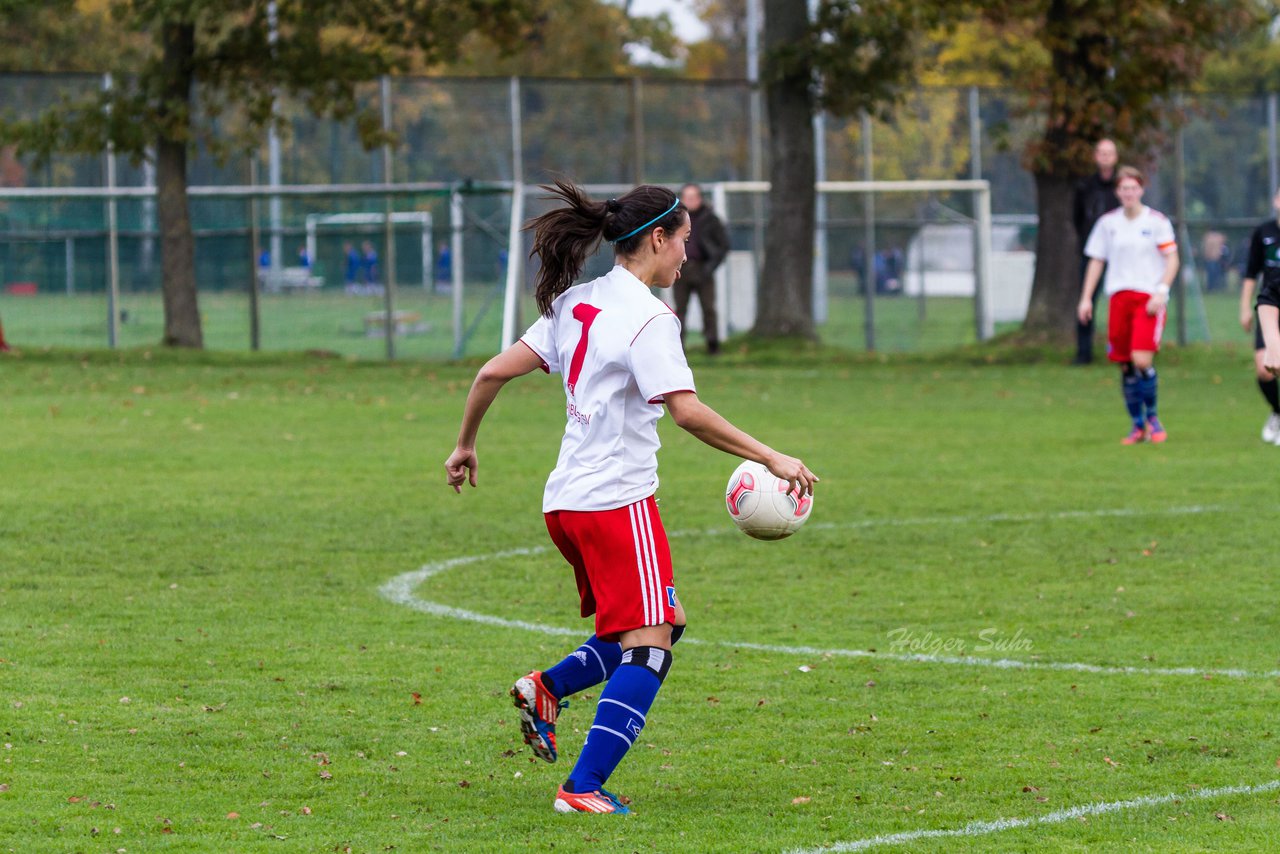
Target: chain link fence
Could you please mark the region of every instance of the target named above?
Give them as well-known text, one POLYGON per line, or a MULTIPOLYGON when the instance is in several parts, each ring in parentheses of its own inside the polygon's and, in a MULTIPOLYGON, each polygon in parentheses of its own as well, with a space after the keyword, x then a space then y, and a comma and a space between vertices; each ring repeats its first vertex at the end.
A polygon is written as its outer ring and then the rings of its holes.
MULTIPOLYGON (((200 148, 191 153, 189 182, 210 192, 190 199, 207 346, 218 349, 323 349, 356 356, 444 357, 492 353, 498 345, 510 238, 510 187, 565 177, 591 184, 751 181, 767 177, 766 128, 751 119, 763 112, 751 86, 739 81, 397 78, 361 88, 362 105, 386 107, 398 143, 387 151, 363 149, 353 123, 318 119, 287 99, 278 106, 288 125, 278 144, 220 163, 200 148), (295 192, 271 196, 262 188, 278 184, 295 192), (363 194, 333 188, 369 185, 363 194), (390 236, 382 217, 395 213, 390 236)), ((21 151, 0 150, 0 317, 11 340, 26 346, 154 345, 162 333, 158 229, 150 164, 100 156, 58 156, 40 166, 21 151), (113 170, 115 187, 142 189, 134 199, 18 195, 30 189, 106 188, 113 170), (114 207, 120 276, 113 292, 109 265, 110 209, 114 207)), ((1147 203, 1176 216, 1196 303, 1188 310, 1188 336, 1203 339, 1235 335, 1235 299, 1248 236, 1268 215, 1277 177, 1276 96, 1199 94, 1184 101, 1191 118, 1165 149, 1141 157, 1151 175, 1147 203)), ((834 344, 908 350, 953 346, 975 339, 971 297, 906 286, 924 280, 929 246, 963 246, 963 239, 945 230, 972 221, 963 201, 927 193, 872 202, 843 198, 823 204, 821 335, 834 344)), ((820 178, 831 181, 985 179, 990 185, 998 251, 1029 251, 1035 244, 1035 189, 1018 156, 1037 123, 1017 113, 1017 94, 995 90, 938 88, 914 91, 890 122, 824 117, 818 121, 820 178)), ((29 116, 109 83, 101 76, 0 75, 0 98, 13 116, 29 116)), ((730 205, 734 249, 757 254, 769 218, 753 197, 730 205)), ((533 317, 527 294, 522 317, 533 317)), ((218 119, 231 130, 237 117, 218 119)))

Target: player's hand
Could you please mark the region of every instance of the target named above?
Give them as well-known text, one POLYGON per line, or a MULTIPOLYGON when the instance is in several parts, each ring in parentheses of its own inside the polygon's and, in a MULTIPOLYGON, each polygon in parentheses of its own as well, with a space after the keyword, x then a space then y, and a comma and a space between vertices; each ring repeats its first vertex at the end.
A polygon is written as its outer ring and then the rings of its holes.
POLYGON ((1242 306, 1240 314, 1240 323, 1243 331, 1247 333, 1252 331, 1253 321, 1253 312, 1251 308, 1242 306))
POLYGON ((474 450, 457 447, 445 463, 448 485, 452 487, 456 493, 460 493, 462 484, 468 480, 473 488, 477 486, 478 459, 474 450))
POLYGON ((1265 350, 1263 361, 1263 367, 1274 375, 1280 375, 1280 349, 1269 347, 1265 350))
POLYGON ((766 467, 777 477, 788 482, 788 492, 797 491, 802 495, 812 495, 814 490, 814 484, 820 480, 814 473, 807 468, 801 460, 781 454, 776 454, 766 462, 766 467))
POLYGON ((1077 308, 1077 318, 1081 324, 1085 324, 1089 323, 1093 315, 1093 305, 1091 300, 1081 298, 1077 308))
POLYGON ((1154 294, 1148 300, 1146 306, 1146 313, 1151 316, 1155 316, 1165 309, 1168 303, 1168 297, 1160 294, 1154 294))

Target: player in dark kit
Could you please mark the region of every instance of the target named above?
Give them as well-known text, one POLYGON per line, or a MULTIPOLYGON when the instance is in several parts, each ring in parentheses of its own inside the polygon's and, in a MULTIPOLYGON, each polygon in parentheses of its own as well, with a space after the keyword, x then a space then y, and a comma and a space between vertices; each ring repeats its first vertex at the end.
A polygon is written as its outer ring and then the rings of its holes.
POLYGON ((1261 435, 1263 442, 1280 444, 1280 386, 1276 374, 1280 359, 1280 335, 1274 312, 1280 305, 1280 188, 1272 199, 1278 218, 1269 220, 1259 225, 1253 233, 1241 292, 1240 321, 1244 331, 1254 330, 1255 356, 1255 370, 1258 386, 1272 411, 1264 425, 1261 435), (1269 342, 1266 335, 1267 331, 1274 331, 1276 339, 1273 352, 1268 353, 1269 342), (1256 286, 1257 290, 1256 308, 1253 297, 1256 286), (1273 358, 1267 362, 1268 354, 1273 358))

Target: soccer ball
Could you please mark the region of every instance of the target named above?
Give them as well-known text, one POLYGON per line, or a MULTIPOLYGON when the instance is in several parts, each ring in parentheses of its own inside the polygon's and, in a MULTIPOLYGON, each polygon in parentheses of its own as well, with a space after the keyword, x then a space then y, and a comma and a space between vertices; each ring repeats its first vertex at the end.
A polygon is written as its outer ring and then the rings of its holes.
POLYGON ((788 491, 788 483, 778 478, 760 463, 745 460, 733 473, 726 488, 725 501, 728 513, 738 528, 751 537, 762 540, 778 540, 789 536, 799 529, 809 517, 813 504, 813 497, 799 494, 798 490, 788 491))

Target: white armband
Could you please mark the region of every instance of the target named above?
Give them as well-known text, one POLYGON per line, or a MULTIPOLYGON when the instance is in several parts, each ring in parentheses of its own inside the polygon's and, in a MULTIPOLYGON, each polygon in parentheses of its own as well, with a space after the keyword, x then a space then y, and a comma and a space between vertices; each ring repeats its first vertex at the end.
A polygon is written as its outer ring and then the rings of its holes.
POLYGON ((1162 282, 1160 282, 1155 287, 1155 294, 1162 297, 1167 298, 1170 292, 1170 287, 1162 282))

